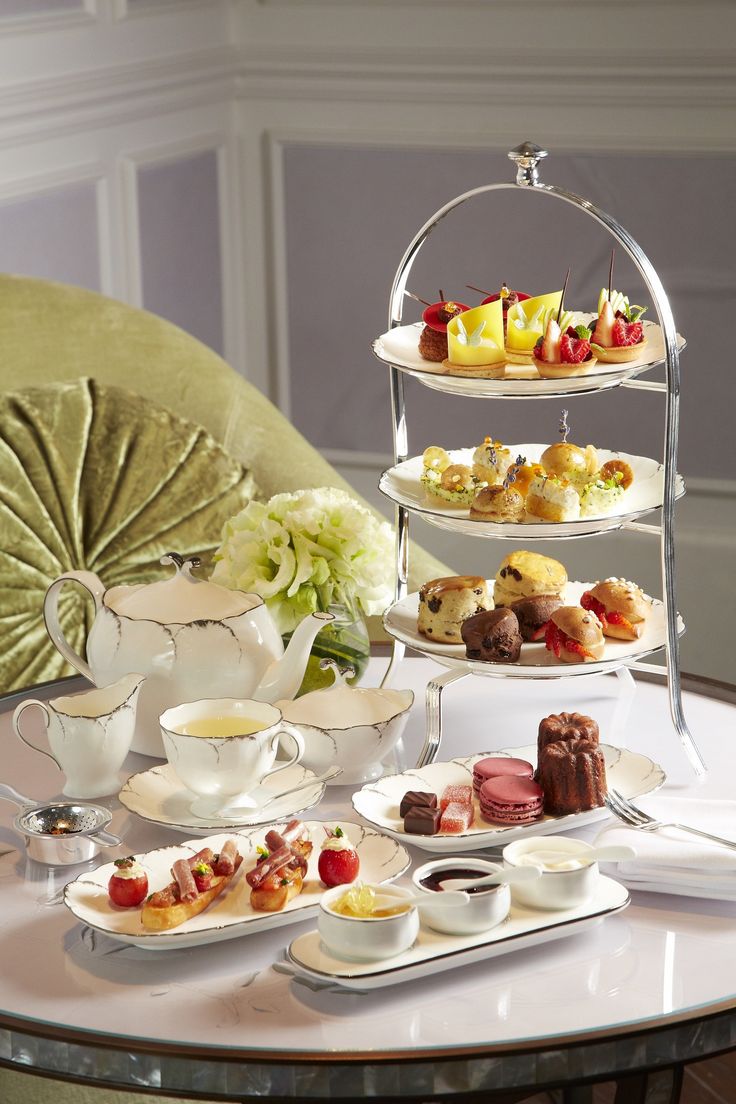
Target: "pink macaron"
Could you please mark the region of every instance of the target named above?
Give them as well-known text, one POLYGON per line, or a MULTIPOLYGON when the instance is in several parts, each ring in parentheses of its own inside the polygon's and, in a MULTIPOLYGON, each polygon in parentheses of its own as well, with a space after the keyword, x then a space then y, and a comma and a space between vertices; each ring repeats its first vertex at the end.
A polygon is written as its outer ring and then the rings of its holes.
POLYGON ((543 792, 541 787, 530 778, 509 775, 490 779, 482 784, 479 794, 480 811, 484 820, 495 823, 507 825, 521 825, 534 822, 543 816, 543 792))
POLYGON ((514 776, 532 778, 534 773, 532 765, 528 762, 522 759, 503 756, 492 756, 478 760, 473 766, 473 789, 477 794, 484 782, 492 778, 514 776))

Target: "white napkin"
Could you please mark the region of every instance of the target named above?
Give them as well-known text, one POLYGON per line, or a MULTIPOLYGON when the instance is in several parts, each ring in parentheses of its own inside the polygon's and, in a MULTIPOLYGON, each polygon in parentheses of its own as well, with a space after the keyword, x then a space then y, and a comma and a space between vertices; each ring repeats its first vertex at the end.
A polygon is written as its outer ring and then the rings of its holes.
MULTIPOLYGON (((596 845, 627 845, 635 849, 637 856, 635 860, 617 864, 615 876, 630 888, 690 896, 736 901, 736 848, 732 849, 675 829, 664 828, 654 832, 645 832, 628 827, 615 818, 597 835, 596 845)), ((635 803, 652 816, 665 822, 674 821, 700 829, 736 842, 736 801, 695 799, 659 796, 639 799, 635 803)))

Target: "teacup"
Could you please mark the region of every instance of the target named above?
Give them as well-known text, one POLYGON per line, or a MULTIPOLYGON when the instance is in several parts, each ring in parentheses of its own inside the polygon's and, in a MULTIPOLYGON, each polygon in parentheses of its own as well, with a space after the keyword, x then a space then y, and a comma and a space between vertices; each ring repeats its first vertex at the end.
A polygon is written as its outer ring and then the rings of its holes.
POLYGON ((25 700, 15 709, 12 720, 14 732, 28 747, 51 758, 67 777, 62 794, 76 798, 95 798, 117 793, 121 787, 118 773, 130 749, 134 733, 138 695, 145 676, 139 674, 129 674, 109 686, 50 699, 46 702, 33 698, 25 700), (50 753, 30 742, 20 729, 21 714, 30 707, 38 708, 43 713, 50 753))
POLYGON ((230 811, 255 809, 261 803, 251 794, 263 781, 299 761, 305 752, 301 733, 284 721, 280 709, 267 703, 244 699, 219 698, 194 701, 168 709, 159 718, 166 755, 179 780, 197 797, 190 807, 195 816, 206 817, 224 815, 230 811), (281 734, 290 736, 296 746, 291 758, 274 764, 281 734))

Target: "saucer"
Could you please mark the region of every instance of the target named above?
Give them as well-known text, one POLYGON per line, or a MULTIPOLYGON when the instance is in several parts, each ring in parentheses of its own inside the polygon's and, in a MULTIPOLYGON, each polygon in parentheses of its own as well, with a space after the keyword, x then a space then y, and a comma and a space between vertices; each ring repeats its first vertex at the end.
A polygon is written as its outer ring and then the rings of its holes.
MULTIPOLYGON (((222 816, 198 817, 191 810, 193 794, 183 786, 168 762, 132 776, 127 780, 119 794, 119 801, 132 812, 149 821, 189 832, 220 830, 245 826, 258 826, 289 818, 318 804, 325 792, 325 784, 321 781, 296 793, 287 794, 280 800, 275 800, 265 808, 225 810, 222 816)), ((299 764, 295 764, 266 779, 253 794, 264 803, 279 794, 315 777, 313 772, 299 764)))

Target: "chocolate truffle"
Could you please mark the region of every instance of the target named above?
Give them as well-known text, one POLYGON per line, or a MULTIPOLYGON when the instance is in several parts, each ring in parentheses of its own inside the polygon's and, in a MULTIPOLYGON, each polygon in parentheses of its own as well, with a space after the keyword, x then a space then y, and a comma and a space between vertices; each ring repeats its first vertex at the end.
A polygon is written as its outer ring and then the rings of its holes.
POLYGON ((560 597, 554 594, 532 596, 520 599, 512 603, 511 608, 516 615, 519 623, 519 629, 524 642, 543 641, 545 627, 551 616, 562 604, 560 597))
POLYGON ((515 662, 519 659, 522 640, 516 615, 509 609, 503 608, 480 612, 468 618, 462 623, 461 632, 466 648, 467 659, 503 663, 515 662))

